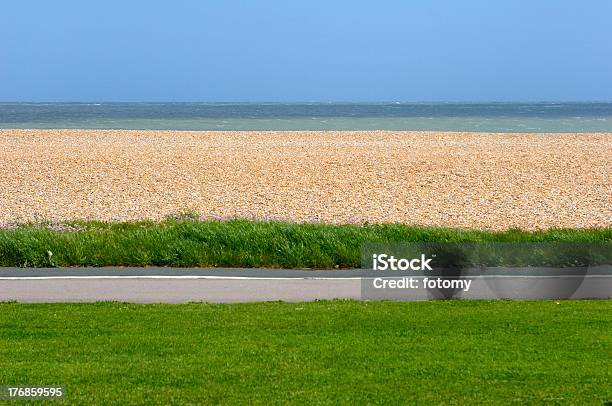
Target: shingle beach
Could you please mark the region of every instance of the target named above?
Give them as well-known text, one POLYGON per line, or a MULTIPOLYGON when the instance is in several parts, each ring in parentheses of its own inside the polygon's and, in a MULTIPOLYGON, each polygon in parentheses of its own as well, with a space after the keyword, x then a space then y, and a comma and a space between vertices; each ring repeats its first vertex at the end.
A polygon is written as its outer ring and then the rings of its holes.
POLYGON ((401 223, 418 225, 489 229, 521 228, 526 229, 612 227, 612 133, 571 134, 511 134, 366 131, 344 132, 207 132, 84 130, 0 130, 0 224, 42 220, 57 221, 81 219, 114 220, 159 219, 191 210, 206 218, 245 218, 334 223, 401 223))

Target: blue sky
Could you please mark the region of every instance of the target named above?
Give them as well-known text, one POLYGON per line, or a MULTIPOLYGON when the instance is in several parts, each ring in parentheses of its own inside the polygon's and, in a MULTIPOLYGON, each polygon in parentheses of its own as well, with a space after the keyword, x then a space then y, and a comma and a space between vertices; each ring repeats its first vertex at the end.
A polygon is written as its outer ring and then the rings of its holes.
POLYGON ((429 1, 335 1, 331 0, 277 1, 188 0, 164 1, 114 1, 21 0, 3 3, 0 15, 0 101, 465 101, 612 100, 612 1, 510 1, 433 0, 429 1))

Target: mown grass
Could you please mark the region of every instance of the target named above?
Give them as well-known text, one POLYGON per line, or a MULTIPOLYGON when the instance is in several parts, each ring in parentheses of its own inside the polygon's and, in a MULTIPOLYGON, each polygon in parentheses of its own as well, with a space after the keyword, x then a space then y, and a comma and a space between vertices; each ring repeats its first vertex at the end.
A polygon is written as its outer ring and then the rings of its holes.
POLYGON ((239 220, 223 221, 201 221, 186 219, 169 219, 161 222, 71 222, 63 226, 71 231, 52 229, 44 224, 26 224, 13 228, 0 230, 0 266, 37 267, 60 266, 175 266, 179 267, 198 266, 306 268, 360 267, 360 248, 363 243, 394 242, 548 242, 554 241, 575 242, 612 242, 612 229, 572 230, 553 230, 533 232, 514 230, 499 232, 415 227, 397 224, 383 225, 345 225, 303 224, 239 220))
POLYGON ((273 303, 222 305, 198 304, 178 305, 82 304, 0 304, 0 385, 64 385, 68 404, 409 404, 417 402, 427 404, 603 404, 612 400, 612 370, 611 366, 612 322, 610 301, 491 301, 381 302, 325 301, 299 304, 273 303))

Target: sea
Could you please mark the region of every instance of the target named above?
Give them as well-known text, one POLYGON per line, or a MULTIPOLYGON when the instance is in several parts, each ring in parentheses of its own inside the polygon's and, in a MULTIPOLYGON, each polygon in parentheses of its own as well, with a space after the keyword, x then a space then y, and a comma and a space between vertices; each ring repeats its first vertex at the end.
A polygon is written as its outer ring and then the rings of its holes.
POLYGON ((612 103, 597 102, 575 103, 548 102, 528 103, 408 103, 400 102, 378 103, 141 103, 0 103, 0 128, 56 129, 63 128, 103 129, 169 130, 385 130, 460 131, 487 132, 534 132, 538 133, 557 132, 612 132, 612 103))

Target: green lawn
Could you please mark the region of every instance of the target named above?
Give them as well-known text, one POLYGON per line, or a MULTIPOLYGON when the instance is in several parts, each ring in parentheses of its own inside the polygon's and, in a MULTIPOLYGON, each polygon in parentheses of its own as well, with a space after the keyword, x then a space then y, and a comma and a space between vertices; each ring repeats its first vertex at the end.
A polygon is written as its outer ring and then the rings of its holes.
POLYGON ((400 224, 384 225, 343 225, 303 224, 238 220, 226 221, 199 221, 187 219, 169 219, 162 222, 107 223, 101 222, 73 222, 58 228, 42 224, 27 224, 14 228, 0 229, 0 266, 44 267, 53 266, 177 266, 181 267, 196 266, 311 268, 360 267, 360 248, 363 243, 390 242, 572 242, 612 243, 612 229, 574 230, 551 230, 532 233, 518 230, 500 232, 414 227, 400 224))
POLYGON ((122 404, 283 403, 319 404, 390 403, 499 403, 604 404, 612 399, 612 301, 493 301, 379 302, 327 301, 300 304, 272 303, 226 305, 195 304, 183 305, 76 304, 0 304, 0 385, 65 385, 68 403, 122 404))

